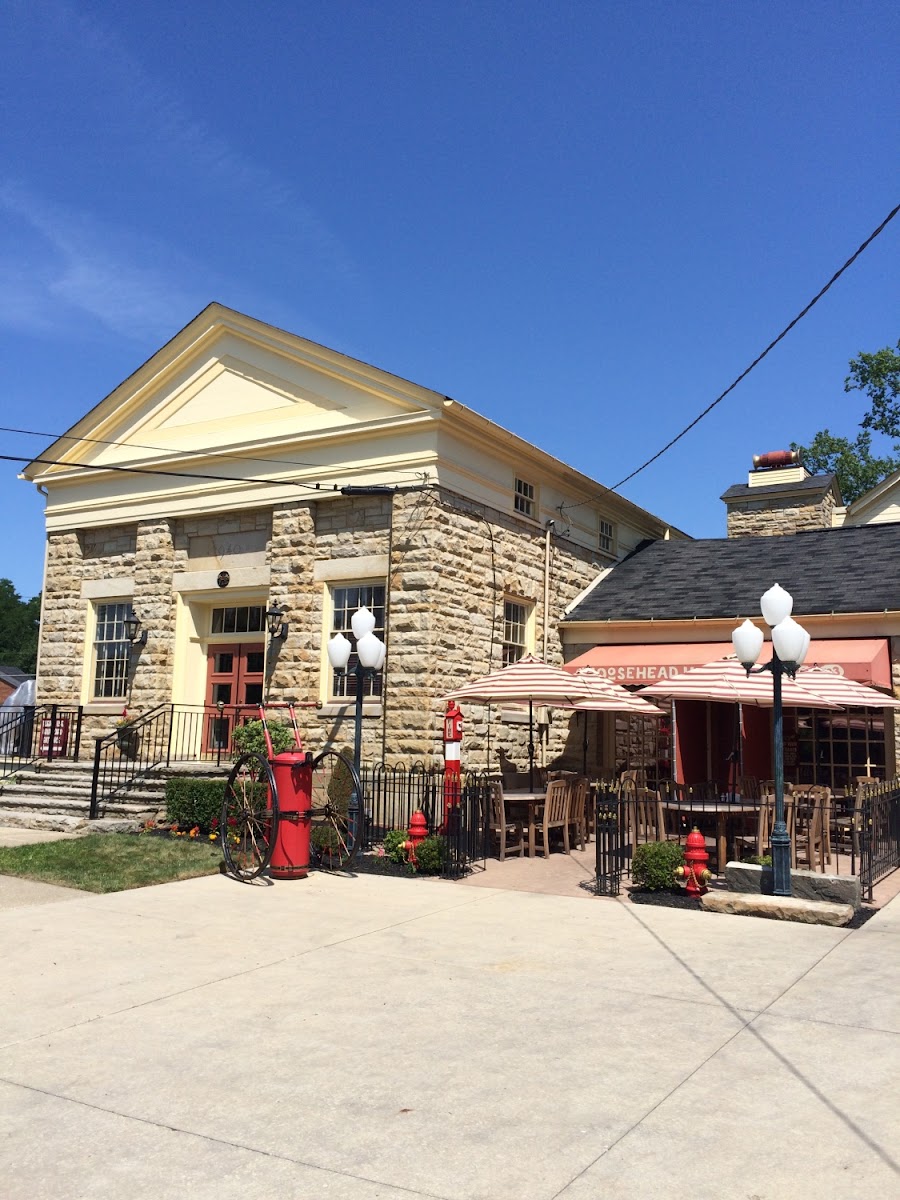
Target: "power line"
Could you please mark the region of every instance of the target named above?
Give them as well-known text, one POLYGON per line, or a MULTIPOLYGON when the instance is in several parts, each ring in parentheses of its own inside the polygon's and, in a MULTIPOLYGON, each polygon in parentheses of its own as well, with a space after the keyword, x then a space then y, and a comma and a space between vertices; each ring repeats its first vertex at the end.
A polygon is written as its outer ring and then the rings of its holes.
MULTIPOLYGON (((198 472, 186 472, 168 471, 157 468, 77 463, 43 457, 34 458, 0 454, 0 461, 23 463, 37 462, 47 465, 56 465, 90 471, 115 472, 162 476, 172 478, 199 479, 220 482, 228 482, 262 484, 281 487, 294 486, 317 492, 324 489, 321 483, 312 484, 288 479, 279 480, 255 477, 251 475, 237 477, 233 476, 203 474, 198 472)), ((340 484, 331 484, 330 491, 341 491, 340 484)), ((327 485, 324 490, 329 490, 327 485)))
POLYGON ((749 374, 786 336, 810 311, 844 273, 879 235, 900 211, 899 203, 835 273, 809 302, 730 385, 673 438, 642 464, 614 485, 605 489, 601 494, 586 501, 560 505, 558 509, 561 513, 590 504, 619 489, 666 453, 733 391, 749 374))
MULTIPOLYGON (((172 447, 164 447, 118 440, 104 439, 71 434, 61 434, 44 431, 38 431, 21 428, 0 426, 0 432, 7 432, 24 435, 61 440, 65 440, 132 449, 150 450, 165 453, 172 453, 172 447)), ((254 461, 295 466, 313 467, 317 464, 286 460, 256 457, 254 461)), ((224 451, 218 452, 223 457, 240 455, 240 451, 224 451)))

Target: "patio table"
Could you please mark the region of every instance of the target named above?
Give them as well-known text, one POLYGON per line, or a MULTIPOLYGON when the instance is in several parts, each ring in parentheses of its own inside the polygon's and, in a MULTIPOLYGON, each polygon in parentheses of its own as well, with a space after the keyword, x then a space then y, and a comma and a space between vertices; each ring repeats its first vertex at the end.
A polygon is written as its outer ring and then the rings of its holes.
POLYGON ((660 802, 665 809, 690 815, 696 813, 716 816, 717 863, 720 874, 727 860, 727 823, 729 816, 734 816, 759 812, 760 802, 747 800, 737 795, 733 801, 730 796, 713 800, 702 800, 680 801, 676 799, 664 799, 660 802))
POLYGON ((546 791, 510 790, 504 789, 503 795, 505 804, 511 808, 527 809, 528 839, 528 856, 534 858, 536 853, 536 817, 546 799, 546 791))

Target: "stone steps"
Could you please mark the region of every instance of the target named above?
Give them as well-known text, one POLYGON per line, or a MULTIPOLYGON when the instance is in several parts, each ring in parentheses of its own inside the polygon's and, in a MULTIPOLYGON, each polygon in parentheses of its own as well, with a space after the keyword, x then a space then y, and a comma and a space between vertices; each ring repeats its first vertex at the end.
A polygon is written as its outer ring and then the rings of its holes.
POLYGON ((63 761, 39 762, 0 781, 0 826, 8 826, 76 832, 102 828, 138 828, 165 807, 165 792, 167 777, 181 775, 225 777, 230 764, 180 763, 154 769, 152 774, 138 779, 101 805, 102 823, 89 821, 92 772, 91 764, 63 761))

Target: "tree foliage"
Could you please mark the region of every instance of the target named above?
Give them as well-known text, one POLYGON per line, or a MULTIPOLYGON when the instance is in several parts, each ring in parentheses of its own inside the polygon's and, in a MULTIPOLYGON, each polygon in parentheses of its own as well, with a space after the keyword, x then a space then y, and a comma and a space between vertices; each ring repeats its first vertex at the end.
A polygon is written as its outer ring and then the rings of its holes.
POLYGON ((0 581, 0 663, 17 668, 32 675, 36 670, 40 608, 40 594, 27 601, 21 598, 10 580, 3 577, 0 581))
MULTIPOLYGON (((844 502, 852 502, 900 467, 900 458, 889 455, 876 456, 872 451, 872 433, 879 433, 895 439, 900 438, 900 355, 889 346, 872 353, 862 352, 849 363, 850 373, 844 381, 844 392, 861 391, 869 398, 869 407, 859 424, 860 431, 854 439, 833 434, 827 428, 817 432, 809 444, 803 447, 793 442, 792 448, 801 450, 804 464, 812 473, 835 473, 844 502)), ((893 449, 900 452, 900 445, 895 444, 893 449)))
POLYGON ((845 503, 851 502, 869 490, 900 466, 900 460, 889 456, 875 457, 871 451, 871 434, 865 430, 861 431, 854 440, 831 434, 827 428, 816 433, 809 446, 802 448, 802 462, 812 474, 833 473, 837 476, 842 497, 845 503))
MULTIPOLYGON (((900 438, 900 355, 890 347, 886 347, 872 354, 860 353, 858 358, 850 362, 850 375, 845 379, 844 391, 862 390, 869 397, 870 406, 861 423, 862 427, 895 438, 900 438)), ((900 340, 896 348, 900 352, 900 340)))

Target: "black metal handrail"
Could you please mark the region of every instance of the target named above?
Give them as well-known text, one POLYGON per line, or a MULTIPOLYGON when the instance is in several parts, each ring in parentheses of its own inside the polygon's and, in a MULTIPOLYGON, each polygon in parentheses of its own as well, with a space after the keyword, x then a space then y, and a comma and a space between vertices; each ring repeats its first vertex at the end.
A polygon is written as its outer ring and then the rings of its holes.
POLYGON ((8 778, 42 758, 48 761, 70 757, 77 760, 80 747, 82 723, 82 706, 64 706, 55 704, 0 708, 0 779, 8 778))
POLYGON ((895 780, 860 786, 857 804, 858 835, 860 858, 859 870, 861 887, 869 901, 873 900, 874 885, 900 867, 900 780, 895 780))
POLYGON ((113 797, 126 791, 137 780, 168 760, 173 706, 169 704, 162 704, 140 716, 121 725, 110 734, 95 739, 95 744, 89 816, 91 820, 97 819, 101 807, 113 797))

